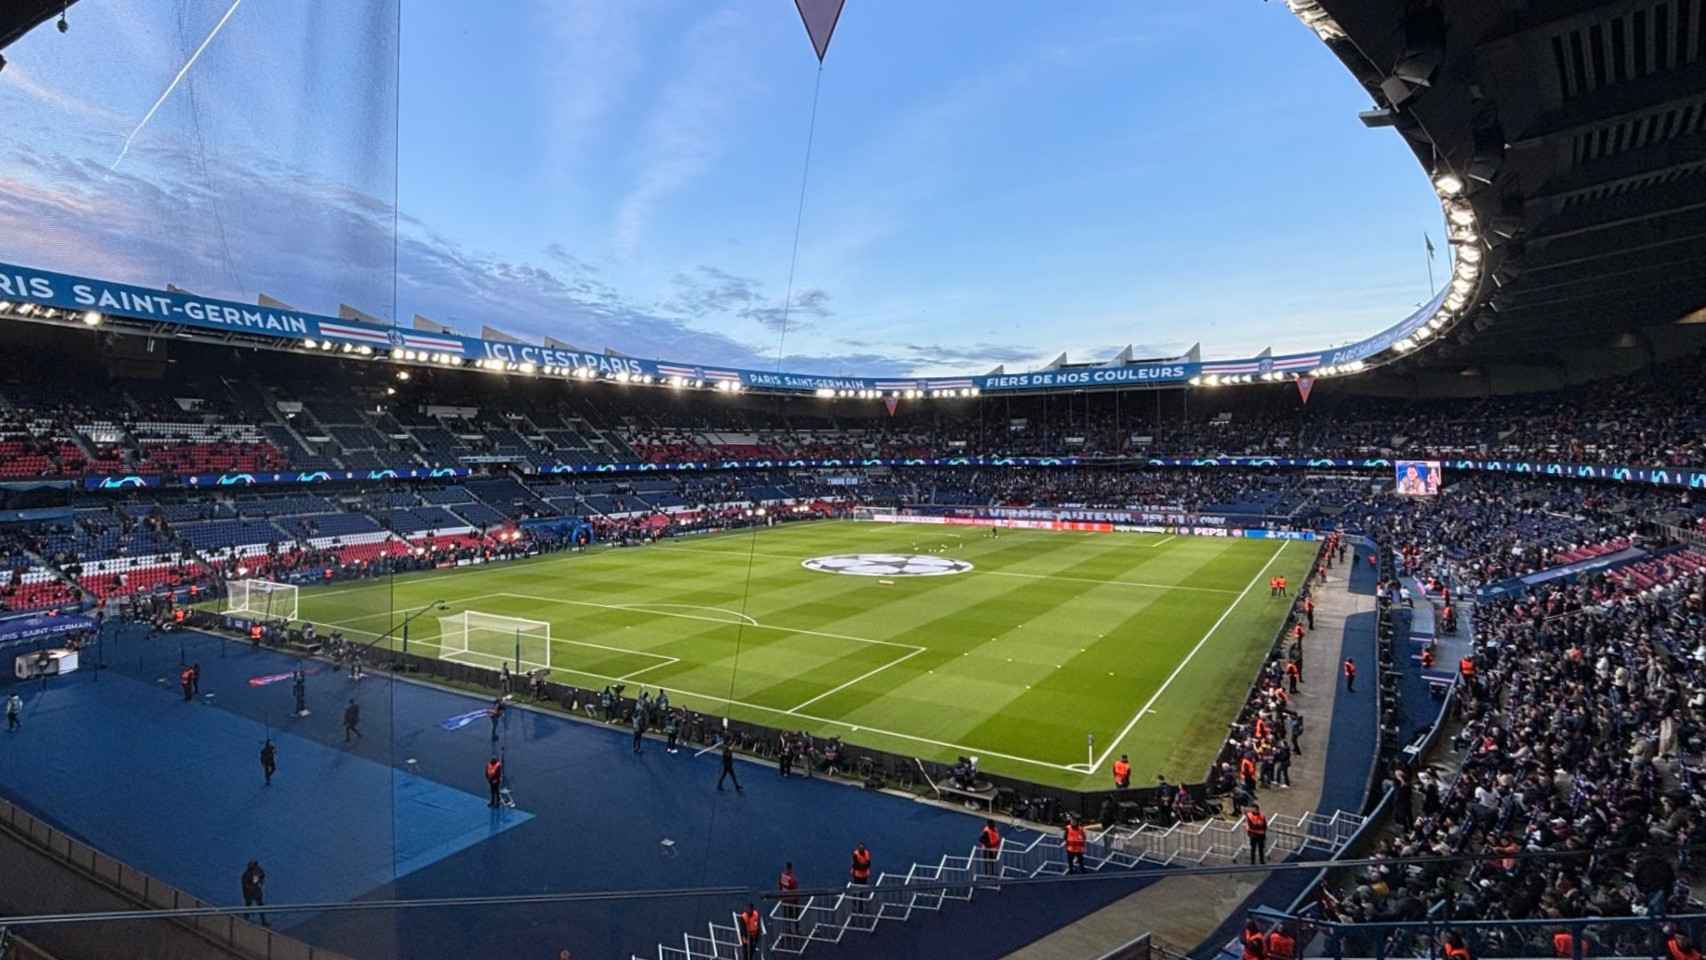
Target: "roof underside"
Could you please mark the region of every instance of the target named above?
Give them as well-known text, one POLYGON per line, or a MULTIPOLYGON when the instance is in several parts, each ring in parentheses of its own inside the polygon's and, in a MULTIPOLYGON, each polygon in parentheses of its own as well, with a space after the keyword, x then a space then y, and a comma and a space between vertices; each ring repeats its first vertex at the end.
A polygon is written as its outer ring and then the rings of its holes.
POLYGON ((45 21, 66 11, 77 0, 8 0, 0 5, 0 50, 5 48, 45 21))
POLYGON ((1572 354, 1649 342, 1650 333, 1706 306, 1706 0, 1317 0, 1346 36, 1325 41, 1368 89, 1380 118, 1406 137, 1426 171, 1436 169, 1435 158, 1469 176, 1470 196, 1491 247, 1492 281, 1484 290, 1487 305, 1442 342, 1405 361, 1413 369, 1487 363, 1548 363, 1572 354))

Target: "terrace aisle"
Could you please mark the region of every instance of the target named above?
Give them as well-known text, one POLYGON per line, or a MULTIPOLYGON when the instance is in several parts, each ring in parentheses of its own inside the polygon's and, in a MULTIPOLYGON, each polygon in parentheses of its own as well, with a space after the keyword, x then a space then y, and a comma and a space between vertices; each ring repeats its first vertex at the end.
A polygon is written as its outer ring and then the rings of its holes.
MULTIPOLYGON (((1343 695, 1338 669, 1346 650, 1366 643, 1367 653, 1352 653, 1364 667, 1363 682, 1355 696, 1366 699, 1372 724, 1373 648, 1375 601, 1364 552, 1353 554, 1354 584, 1346 580, 1347 566, 1335 565, 1325 584, 1316 586, 1316 629, 1307 634, 1304 643, 1304 682, 1293 702, 1305 718, 1304 753, 1292 762, 1292 788, 1262 790, 1258 799, 1268 816, 1323 810, 1324 795, 1332 806, 1345 806, 1346 784, 1328 784, 1325 775, 1328 752, 1347 753, 1360 747, 1362 739, 1331 741, 1336 703, 1343 695)), ((1010 955, 1021 960, 1075 960, 1098 956, 1143 933, 1152 933, 1160 942, 1188 949, 1208 936, 1256 890, 1265 875, 1253 874, 1240 876, 1182 877, 1158 881, 1037 941, 1010 955)), ((1336 756, 1335 773, 1346 768, 1366 771, 1372 760, 1372 726, 1366 757, 1336 756)), ((1359 795, 1348 806, 1359 806, 1362 782, 1354 784, 1359 795)))

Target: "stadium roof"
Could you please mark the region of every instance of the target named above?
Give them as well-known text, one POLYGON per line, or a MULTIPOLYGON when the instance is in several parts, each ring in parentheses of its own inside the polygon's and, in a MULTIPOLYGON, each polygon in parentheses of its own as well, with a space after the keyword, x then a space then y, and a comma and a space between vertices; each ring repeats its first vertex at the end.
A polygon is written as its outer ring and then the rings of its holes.
POLYGON ((1564 364, 1567 357, 1615 348, 1650 348, 1655 327, 1699 321, 1706 302, 1706 0, 1287 0, 1364 85, 1375 105, 1362 119, 1371 126, 1391 126, 1408 141, 1426 171, 1457 177, 1481 227, 1489 271, 1480 306, 1458 329, 1404 361, 1414 367, 1463 367, 1466 362, 1564 364))
POLYGON ((77 0, 11 0, 4 4, 0 4, 0 50, 4 48, 50 18, 66 13, 68 9, 77 0))

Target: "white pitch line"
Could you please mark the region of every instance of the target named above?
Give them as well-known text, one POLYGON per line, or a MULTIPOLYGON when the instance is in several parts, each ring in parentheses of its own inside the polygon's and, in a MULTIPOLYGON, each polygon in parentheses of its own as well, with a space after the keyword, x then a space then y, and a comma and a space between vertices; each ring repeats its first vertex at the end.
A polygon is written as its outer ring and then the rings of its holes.
MULTIPOLYGON (((782 716, 791 716, 818 723, 876 735, 948 749, 968 755, 989 756, 1024 764, 1068 772, 1079 772, 1084 764, 1066 765, 1006 753, 979 746, 961 744, 892 731, 863 724, 798 712, 798 706, 791 711, 686 689, 658 684, 651 684, 658 689, 711 702, 782 716)), ((624 682, 622 677, 565 667, 552 666, 552 671, 614 682, 624 682)), ((443 648, 439 644, 429 640, 411 641, 417 645, 443 648)), ((441 658, 453 660, 470 652, 454 651, 441 658)), ((370 632, 352 629, 346 632, 378 636, 370 632)), ((922 652, 928 648, 916 647, 907 656, 922 652)), ((643 651, 628 650, 623 652, 639 654, 643 651)), ((840 637, 844 639, 860 640, 864 638, 840 637)), ((766 628, 799 632, 785 628, 766 628)), ((885 641, 865 641, 871 643, 889 643, 885 641)), ((472 652, 476 655, 496 657, 472 652)), ((897 646, 911 645, 887 644, 897 646)))
POLYGON ((1166 536, 1165 538, 1150 545, 1152 547, 1158 547, 1172 540, 1177 539, 1177 534, 1166 536))
POLYGON ((758 626, 758 621, 749 615, 721 608, 704 605, 669 603, 637 602, 635 603, 615 605, 622 609, 630 609, 642 612, 659 612, 651 608, 665 608, 702 610, 725 614, 744 621, 749 625, 758 626))
MULTIPOLYGON (((961 576, 993 575, 1045 580, 1054 580, 1166 590, 1232 595, 1238 592, 1234 589, 1197 587, 1182 585, 1111 579, 1087 578, 1056 574, 1029 573, 1005 570, 992 570, 975 566, 972 571, 961 576)), ((737 560, 746 553, 688 546, 671 546, 666 549, 717 554, 737 560)), ((798 556, 758 552, 751 555, 764 558, 797 562, 803 559, 798 556)))
POLYGON ((918 648, 895 659, 831 689, 809 699, 786 712, 790 714, 795 714, 800 710, 856 684, 901 663, 910 658, 924 652, 924 648, 918 648))
POLYGON ((1120 732, 1109 743, 1102 756, 1093 761, 1090 772, 1094 773, 1128 735, 1138 722, 1154 705, 1223 623, 1266 571, 1279 558, 1287 542, 1282 541, 1271 557, 1253 577, 1236 599, 1231 602, 1205 634, 1178 664, 1149 699, 1134 715, 1120 732))
POLYGON ((620 681, 625 681, 646 672, 675 664, 680 662, 679 658, 665 657, 665 662, 651 665, 647 667, 632 671, 617 678, 620 681))
POLYGON ((989 575, 1016 577, 1031 579, 1056 580, 1116 586, 1125 586, 1164 590, 1232 595, 1239 592, 1231 589, 1199 587, 1174 584, 1168 584, 1112 579, 1089 578, 1055 574, 1038 574, 1013 571, 973 569, 972 576, 981 573, 989 575))
MULTIPOLYGON (((562 598, 554 598, 514 593, 492 594, 544 603, 571 605, 629 612, 641 612, 653 615, 725 625, 739 625, 734 622, 718 618, 689 614, 668 612, 657 610, 634 610, 631 606, 562 598)), ((765 624, 756 622, 749 625, 757 629, 896 647, 917 651, 928 649, 917 645, 829 632, 765 624)))

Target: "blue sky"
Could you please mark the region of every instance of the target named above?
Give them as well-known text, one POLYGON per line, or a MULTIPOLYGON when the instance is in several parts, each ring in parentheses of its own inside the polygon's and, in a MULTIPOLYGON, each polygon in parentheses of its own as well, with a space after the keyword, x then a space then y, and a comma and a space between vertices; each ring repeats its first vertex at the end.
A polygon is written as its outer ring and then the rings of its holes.
POLYGON ((343 301, 380 316, 422 314, 474 335, 484 323, 531 339, 547 333, 582 348, 730 364, 842 373, 969 372, 1036 365, 1060 353, 1098 360, 1129 343, 1154 356, 1201 343, 1210 357, 1328 346, 1391 324, 1427 295, 1421 233, 1439 231, 1439 212, 1423 173, 1395 133, 1363 129, 1354 116, 1369 100, 1328 51, 1278 3, 1048 5, 999 0, 975 6, 849 0, 822 72, 792 308, 780 325, 818 61, 788 0, 494 0, 478 18, 463 5, 416 0, 372 4, 245 0, 113 169, 124 139, 229 7, 229 0, 81 0, 66 35, 42 28, 7 50, 0 109, 21 135, 0 139, 0 259, 250 301, 262 290, 304 309, 333 313, 343 301))

